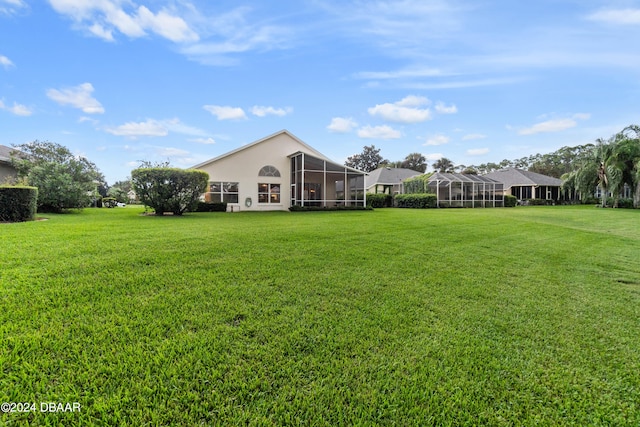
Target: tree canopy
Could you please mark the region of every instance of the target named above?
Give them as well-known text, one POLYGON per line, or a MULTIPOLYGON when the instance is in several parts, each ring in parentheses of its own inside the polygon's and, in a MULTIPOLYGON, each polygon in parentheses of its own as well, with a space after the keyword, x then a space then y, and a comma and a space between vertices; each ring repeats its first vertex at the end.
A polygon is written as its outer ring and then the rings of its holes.
POLYGON ((631 125, 606 140, 598 139, 596 144, 580 159, 580 163, 571 171, 563 175, 563 186, 565 190, 577 191, 585 195, 592 194, 595 188, 599 187, 602 199, 602 206, 606 206, 608 193, 612 195, 615 207, 625 184, 630 188, 633 198, 633 206, 638 207, 640 203, 640 127, 631 125))
POLYGON ((200 197, 206 190, 209 177, 206 172, 198 170, 186 170, 168 167, 142 167, 132 171, 131 175, 133 188, 142 203, 154 209, 156 215, 162 215, 166 212, 171 212, 175 215, 181 215, 188 210, 194 210, 200 197))
POLYGON ((96 196, 96 188, 104 183, 104 177, 94 163, 81 156, 74 155, 68 148, 53 142, 36 140, 32 142, 14 146, 18 151, 12 153, 12 164, 16 169, 19 177, 24 180, 30 185, 38 188, 38 210, 48 212, 59 212, 68 209, 84 208, 90 205, 96 196))
POLYGON ((389 163, 389 161, 384 159, 380 154, 380 149, 376 149, 374 144, 370 146, 365 146, 362 153, 351 155, 345 162, 345 166, 351 167, 366 172, 370 172, 376 169, 380 166, 389 163))

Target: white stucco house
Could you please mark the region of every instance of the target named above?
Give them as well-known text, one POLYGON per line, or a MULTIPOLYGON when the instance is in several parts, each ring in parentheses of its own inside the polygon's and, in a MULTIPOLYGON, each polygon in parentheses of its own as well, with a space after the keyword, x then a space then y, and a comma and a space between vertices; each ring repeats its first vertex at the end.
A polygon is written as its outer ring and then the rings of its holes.
POLYGON ((209 176, 209 187, 204 196, 207 202, 227 202, 227 211, 262 211, 287 210, 292 206, 314 206, 323 207, 346 206, 366 206, 365 183, 366 173, 334 162, 286 130, 282 130, 266 137, 194 166, 192 168, 207 172, 209 176))

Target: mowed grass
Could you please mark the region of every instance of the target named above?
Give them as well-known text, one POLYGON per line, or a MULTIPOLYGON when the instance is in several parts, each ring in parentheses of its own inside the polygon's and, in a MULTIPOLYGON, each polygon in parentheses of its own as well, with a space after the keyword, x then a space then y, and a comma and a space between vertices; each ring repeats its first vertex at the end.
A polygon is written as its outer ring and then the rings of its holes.
POLYGON ((377 210, 372 212, 191 214, 181 217, 141 217, 142 208, 88 209, 80 213, 48 216, 48 221, 0 225, 0 401, 37 403, 37 412, 0 414, 0 425, 108 426, 179 425, 438 425, 640 426, 640 211, 573 207, 523 207, 508 209, 377 210), (80 402, 80 413, 40 413, 40 402, 80 402))

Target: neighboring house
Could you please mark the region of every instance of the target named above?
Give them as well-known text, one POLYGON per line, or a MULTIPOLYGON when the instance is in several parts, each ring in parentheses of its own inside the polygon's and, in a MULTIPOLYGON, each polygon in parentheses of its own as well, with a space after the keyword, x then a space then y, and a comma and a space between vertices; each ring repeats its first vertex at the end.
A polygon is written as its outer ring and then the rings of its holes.
POLYGON ((366 206, 366 198, 364 186, 365 176, 364 172, 334 162, 284 129, 269 136, 192 167, 209 173, 209 188, 204 197, 207 202, 226 202, 229 211, 248 210, 258 211, 277 210, 287 210, 292 206, 316 206, 329 207, 341 205, 354 206, 366 206))
POLYGON ((514 168, 505 169, 483 175, 504 184, 504 195, 514 195, 520 201, 528 199, 561 200, 563 197, 561 188, 562 180, 537 173, 514 168))
POLYGON ((127 193, 127 195, 128 203, 132 204, 133 203, 137 203, 138 201, 135 191, 131 190, 130 189, 127 193))
POLYGON ((14 150, 13 148, 2 145, 0 145, 0 184, 8 182, 8 181, 17 177, 17 173, 16 169, 12 166, 11 161, 11 154, 14 150))
POLYGON ((422 173, 410 169, 400 168, 381 167, 370 172, 366 178, 366 191, 369 193, 378 193, 394 195, 404 193, 403 181, 418 175, 422 175, 422 173))
POLYGON ((428 179, 428 183, 429 193, 436 194, 437 202, 437 207, 468 207, 472 208, 481 207, 500 207, 504 206, 503 184, 486 176, 481 176, 470 174, 434 172, 428 179))

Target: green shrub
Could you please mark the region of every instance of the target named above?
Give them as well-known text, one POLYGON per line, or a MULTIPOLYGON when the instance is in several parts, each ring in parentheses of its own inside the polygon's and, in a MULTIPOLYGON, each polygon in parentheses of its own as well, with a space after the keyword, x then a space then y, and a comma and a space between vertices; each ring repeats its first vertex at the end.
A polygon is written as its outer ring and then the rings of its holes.
POLYGON ((587 197, 586 197, 582 200, 582 204, 589 205, 596 205, 601 203, 601 200, 595 197, 591 196, 587 197))
POLYGON ((608 197, 607 200, 607 207, 627 208, 633 208, 633 199, 625 198, 619 198, 617 201, 617 205, 615 205, 615 199, 612 197, 608 197))
POLYGON ((102 206, 108 208, 112 208, 116 207, 118 202, 115 198, 111 197, 106 197, 102 199, 102 206))
POLYGON ((131 172, 131 178, 133 189, 143 204, 153 209, 156 215, 162 215, 166 212, 171 212, 175 215, 181 215, 185 212, 196 209, 200 198, 207 188, 209 175, 205 172, 198 170, 189 170, 167 167, 144 167, 136 169, 131 172))
POLYGON ((38 190, 36 187, 22 186, 0 186, 0 221, 5 222, 19 222, 33 220, 36 218, 38 190))
POLYGON ((395 203, 398 208, 437 208, 437 197, 435 194, 423 193, 416 193, 414 194, 399 194, 395 196, 395 203))
POLYGON ((378 208, 393 207, 393 196, 389 194, 373 193, 367 193, 366 197, 367 199, 367 206, 374 208, 378 208))
POLYGON ((509 195, 505 195, 504 198, 504 206, 507 207, 515 207, 517 204, 517 197, 515 196, 509 195))
POLYGON ((196 209, 196 212, 227 212, 227 202, 199 202, 196 209))

